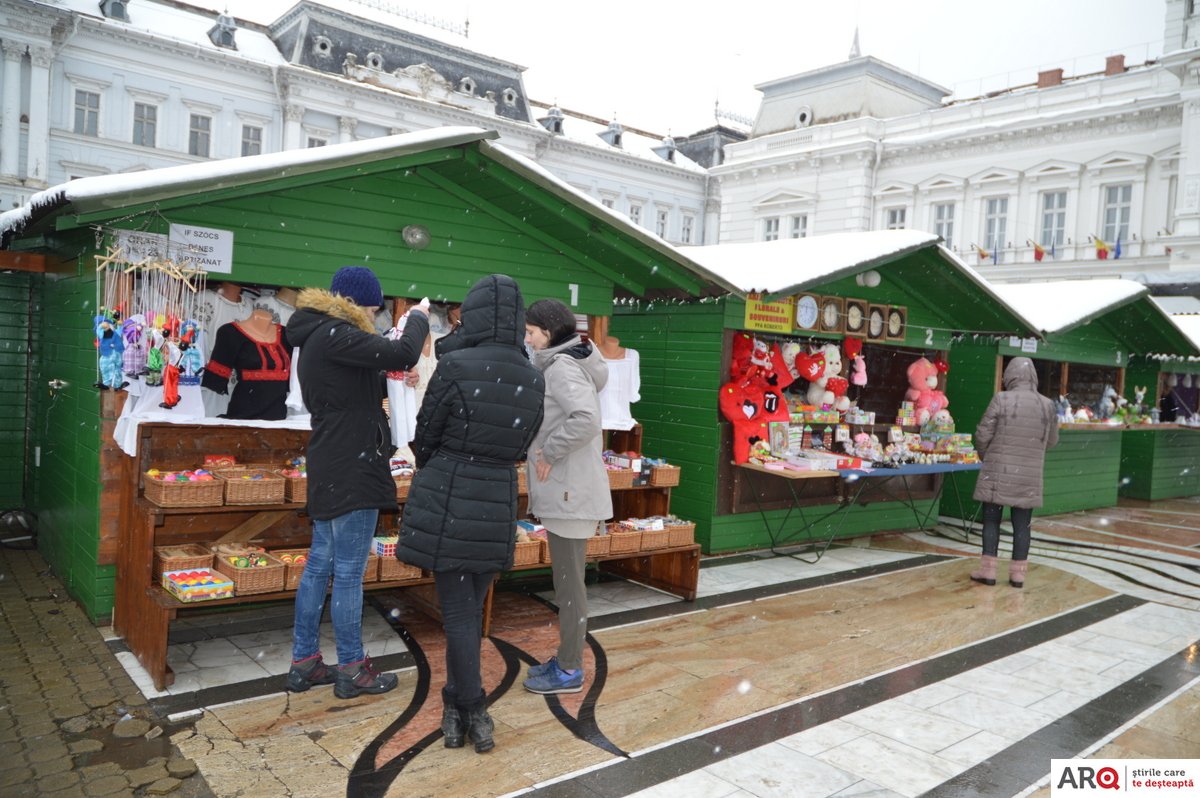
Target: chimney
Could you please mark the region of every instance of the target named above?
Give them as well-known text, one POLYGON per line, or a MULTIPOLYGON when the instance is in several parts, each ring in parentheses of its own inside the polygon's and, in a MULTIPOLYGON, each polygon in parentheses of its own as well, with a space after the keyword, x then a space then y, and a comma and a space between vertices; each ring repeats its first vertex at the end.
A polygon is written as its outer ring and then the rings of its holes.
POLYGON ((1037 88, 1043 88, 1061 85, 1063 76, 1063 68, 1042 71, 1038 72, 1037 88))
POLYGON ((1120 74, 1126 71, 1125 57, 1122 53, 1117 55, 1110 56, 1106 58, 1105 76, 1120 74))

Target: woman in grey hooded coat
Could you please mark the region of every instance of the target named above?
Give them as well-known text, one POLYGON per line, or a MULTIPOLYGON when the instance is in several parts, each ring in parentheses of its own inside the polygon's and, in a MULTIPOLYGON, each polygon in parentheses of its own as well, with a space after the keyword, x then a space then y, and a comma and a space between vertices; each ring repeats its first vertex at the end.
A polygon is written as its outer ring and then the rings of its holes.
POLYGON ((1053 402, 1039 393, 1036 369, 1030 358, 1016 357, 1004 368, 1003 389, 993 397, 976 430, 975 445, 983 462, 973 497, 983 504, 983 550, 980 568, 971 574, 971 580, 994 586, 996 579, 1000 524, 1004 506, 1010 507, 1013 530, 1012 560, 1008 579, 1013 587, 1022 587, 1026 576, 1031 534, 1032 511, 1043 504, 1042 486, 1045 451, 1058 443, 1058 424, 1053 402))

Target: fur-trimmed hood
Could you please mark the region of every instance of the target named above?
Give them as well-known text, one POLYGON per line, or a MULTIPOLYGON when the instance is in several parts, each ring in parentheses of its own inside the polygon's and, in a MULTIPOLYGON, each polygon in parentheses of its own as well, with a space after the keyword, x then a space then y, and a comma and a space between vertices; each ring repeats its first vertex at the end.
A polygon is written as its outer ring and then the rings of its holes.
POLYGON ((314 288, 305 288, 299 294, 296 301, 296 313, 288 324, 289 341, 297 346, 303 346, 309 335, 329 318, 333 318, 348 322, 358 329, 372 334, 376 332, 371 314, 366 310, 345 297, 332 294, 329 290, 314 288))

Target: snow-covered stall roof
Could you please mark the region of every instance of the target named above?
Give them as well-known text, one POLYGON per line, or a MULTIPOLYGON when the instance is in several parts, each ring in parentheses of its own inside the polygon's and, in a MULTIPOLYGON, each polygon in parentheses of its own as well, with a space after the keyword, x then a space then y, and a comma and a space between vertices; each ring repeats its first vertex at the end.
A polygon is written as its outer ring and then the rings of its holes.
POLYGON ((1172 322, 1187 336, 1198 349, 1200 349, 1200 315, 1175 315, 1171 316, 1172 322))
POLYGON ((1154 296, 1153 300, 1163 311, 1173 316, 1180 314, 1200 314, 1200 298, 1189 296, 1154 296))
POLYGON ((994 287, 995 291, 1032 321, 1042 333, 1063 333, 1082 325, 1099 316, 1117 309, 1148 294, 1148 289, 1138 282, 1122 279, 1088 279, 1084 280, 1065 280, 1002 284, 994 287))

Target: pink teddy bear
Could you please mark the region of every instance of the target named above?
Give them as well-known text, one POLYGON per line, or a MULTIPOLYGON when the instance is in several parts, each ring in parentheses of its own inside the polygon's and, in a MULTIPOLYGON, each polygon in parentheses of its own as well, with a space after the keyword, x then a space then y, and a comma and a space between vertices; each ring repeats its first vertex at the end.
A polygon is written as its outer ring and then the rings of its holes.
POLYGON ((949 402, 944 392, 937 390, 938 378, 938 369, 927 359, 923 357, 911 363, 907 370, 907 375, 910 386, 905 395, 905 400, 914 402, 918 425, 924 425, 930 417, 948 406, 949 402))

